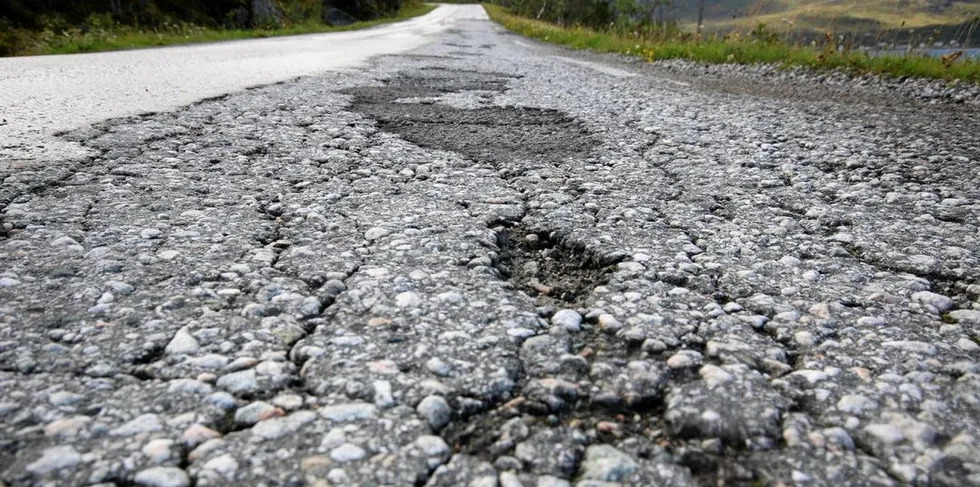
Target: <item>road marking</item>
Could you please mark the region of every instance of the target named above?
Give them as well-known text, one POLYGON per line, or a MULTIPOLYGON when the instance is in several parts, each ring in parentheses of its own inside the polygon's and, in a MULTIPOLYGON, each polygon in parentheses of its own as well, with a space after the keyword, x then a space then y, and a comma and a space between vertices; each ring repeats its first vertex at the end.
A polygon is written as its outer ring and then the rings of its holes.
MULTIPOLYGON (((637 76, 637 74, 609 66, 560 56, 553 56, 556 58, 574 64, 586 67, 610 75, 618 77, 630 77, 637 76)), ((672 80, 670 79, 660 78, 661 80, 679 87, 691 87, 690 83, 672 80)), ((518 40, 512 41, 517 45, 528 48, 533 46, 518 40)))
POLYGON ((608 66, 602 64, 585 61, 559 56, 553 56, 557 59, 570 63, 589 68, 602 73, 618 77, 632 77, 637 75, 631 72, 608 66))

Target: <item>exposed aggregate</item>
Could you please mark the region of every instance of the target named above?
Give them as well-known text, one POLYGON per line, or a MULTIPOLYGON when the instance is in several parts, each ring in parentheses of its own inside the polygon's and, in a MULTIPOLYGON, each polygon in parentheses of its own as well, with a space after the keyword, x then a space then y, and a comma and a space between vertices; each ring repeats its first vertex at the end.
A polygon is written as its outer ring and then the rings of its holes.
POLYGON ((519 44, 486 21, 471 21, 411 55, 382 58, 371 68, 255 89, 166 113, 113 121, 68 135, 99 151, 95 159, 10 169, 0 177, 0 486, 46 485, 369 485, 595 487, 663 485, 980 485, 980 189, 980 119, 970 104, 933 106, 907 100, 886 106, 853 93, 844 102, 752 94, 750 85, 722 91, 680 84, 653 70, 625 78, 561 60, 548 48, 519 44))

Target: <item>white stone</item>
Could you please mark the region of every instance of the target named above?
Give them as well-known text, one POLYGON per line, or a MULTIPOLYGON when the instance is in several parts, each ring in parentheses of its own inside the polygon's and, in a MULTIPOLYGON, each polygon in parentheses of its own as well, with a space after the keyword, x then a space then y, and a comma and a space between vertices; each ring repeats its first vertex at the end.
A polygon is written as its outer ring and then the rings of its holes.
POLYGON ((390 234, 390 231, 382 227, 373 227, 365 232, 364 237, 369 241, 374 241, 384 237, 390 234))
POLYGON ((362 419, 366 419, 375 418, 377 411, 376 406, 366 403, 348 403, 321 407, 318 413, 324 418, 336 422, 345 422, 362 419))
POLYGON ((330 456, 334 461, 341 462, 355 461, 363 458, 366 453, 364 449, 356 445, 350 443, 346 443, 337 447, 330 451, 330 456))
POLYGON ((379 408, 387 408, 395 405, 395 400, 393 396, 391 383, 389 381, 381 380, 377 380, 373 382, 374 396, 374 403, 379 408))
POLYGON ((410 307, 416 307, 420 305, 422 301, 416 293, 409 291, 404 292, 400 293, 396 296, 396 306, 403 308, 410 307))
POLYGON ((138 472, 134 479, 137 485, 148 487, 188 487, 190 484, 190 480, 186 472, 180 468, 172 467, 154 467, 138 472))
POLYGON ((297 411, 286 416, 268 419, 255 424, 251 429, 252 436, 269 440, 279 438, 296 432, 304 425, 313 422, 316 418, 316 413, 309 411, 297 411))
POLYGON ((117 436, 132 436, 137 434, 158 431, 162 430, 162 425, 158 416, 154 414, 144 414, 110 431, 110 435, 117 436))
POLYGON ((941 313, 953 308, 953 300, 948 297, 935 293, 927 291, 918 291, 920 292, 913 293, 911 297, 912 301, 927 306, 931 306, 941 313))
POLYGON ((451 370, 451 366, 443 361, 437 357, 434 357, 425 362, 425 366, 427 370, 435 375, 442 377, 446 377, 450 375, 451 370))
POLYGON ((898 443, 905 439, 905 437, 901 429, 891 424, 879 424, 870 424, 864 428, 864 432, 881 442, 887 444, 893 444, 898 443))
POLYGON ((437 431, 450 422, 452 411, 448 403, 442 396, 430 395, 423 399, 415 409, 422 418, 426 419, 432 429, 437 431))
POLYGON ((709 388, 714 388, 718 386, 726 384, 734 380, 734 376, 718 366, 710 365, 711 364, 703 366, 699 371, 699 374, 709 388))
POLYGON ((151 440, 144 445, 141 451, 150 461, 152 463, 158 464, 162 463, 170 458, 172 453, 171 448, 175 442, 169 439, 158 439, 160 438, 151 440))
POLYGON ((37 475, 45 475, 54 471, 75 466, 82 462, 82 457, 72 446, 57 446, 43 450, 41 458, 27 465, 26 470, 37 475))
POLYGON ((596 480, 604 482, 618 482, 623 481, 639 468, 638 464, 628 455, 609 445, 599 444, 588 447, 581 465, 579 478, 586 480, 596 480))
POLYGON ((958 323, 971 324, 980 324, 980 311, 976 310, 954 310, 949 313, 949 317, 958 323))
POLYGON ((873 409, 877 407, 877 403, 864 396, 858 395, 843 395, 837 403, 836 407, 839 411, 851 414, 860 414, 865 411, 873 409))
POLYGON ((232 479, 239 466, 238 462, 229 454, 224 454, 210 460, 204 464, 204 469, 214 471, 229 479, 232 479))
POLYGON ((581 331, 582 316, 576 311, 568 309, 563 309, 555 313, 551 318, 551 323, 556 326, 560 326, 570 331, 581 331))
POLYGON ((973 352, 980 351, 980 345, 973 341, 967 338, 960 338, 956 343, 956 347, 966 352, 973 352))
POLYGON ((936 347, 926 342, 905 340, 907 341, 890 341, 882 343, 882 347, 897 349, 915 353, 919 353, 927 355, 935 355, 937 352, 936 347))
POLYGON ((189 355, 197 353, 200 348, 198 341, 191 335, 186 327, 183 327, 177 331, 174 336, 165 348, 165 353, 172 355, 189 355))
POLYGON ((672 369, 683 369, 693 367, 699 365, 702 361, 702 355, 695 351, 684 350, 674 354, 666 361, 667 366, 672 369))

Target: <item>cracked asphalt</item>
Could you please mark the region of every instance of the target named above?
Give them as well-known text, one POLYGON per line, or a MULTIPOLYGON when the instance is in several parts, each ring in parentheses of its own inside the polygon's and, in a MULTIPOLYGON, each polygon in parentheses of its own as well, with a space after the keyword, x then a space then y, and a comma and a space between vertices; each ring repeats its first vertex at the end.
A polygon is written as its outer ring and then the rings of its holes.
POLYGON ((538 45, 506 33, 486 20, 462 20, 424 48, 377 59, 365 69, 309 77, 204 101, 175 111, 107 121, 64 135, 94 151, 93 157, 0 169, 0 486, 280 486, 575 487, 726 485, 980 486, 980 188, 980 120, 974 107, 897 98, 857 85, 821 98, 821 85, 753 88, 744 77, 725 90, 722 82, 538 45))

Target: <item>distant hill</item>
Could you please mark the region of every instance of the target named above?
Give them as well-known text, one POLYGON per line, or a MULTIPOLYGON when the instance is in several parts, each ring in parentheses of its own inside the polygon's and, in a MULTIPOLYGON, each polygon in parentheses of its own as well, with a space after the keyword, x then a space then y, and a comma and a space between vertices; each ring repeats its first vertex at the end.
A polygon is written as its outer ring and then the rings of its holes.
MULTIPOLYGON (((945 0, 706 0, 705 25, 709 31, 748 31, 762 23, 779 32, 813 33, 832 32, 870 36, 912 30, 917 37, 931 36, 938 31, 938 38, 946 40, 971 37, 976 41, 980 35, 980 0, 961 1, 945 0)), ((695 22, 698 0, 674 0, 672 10, 675 19, 683 23, 695 22)))

